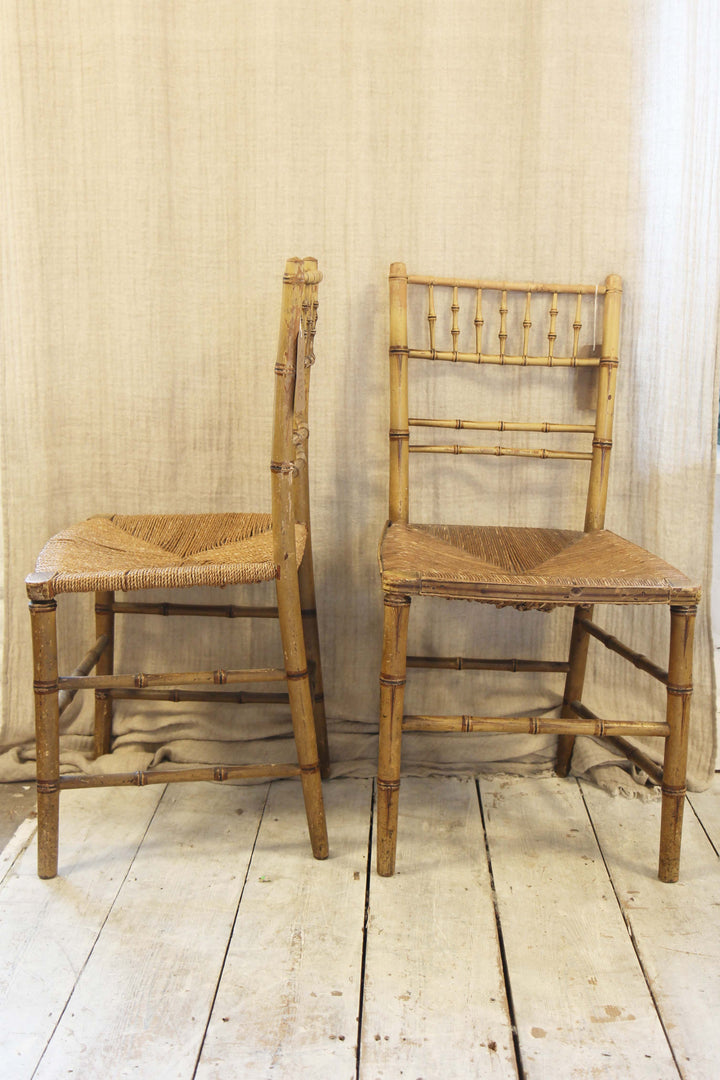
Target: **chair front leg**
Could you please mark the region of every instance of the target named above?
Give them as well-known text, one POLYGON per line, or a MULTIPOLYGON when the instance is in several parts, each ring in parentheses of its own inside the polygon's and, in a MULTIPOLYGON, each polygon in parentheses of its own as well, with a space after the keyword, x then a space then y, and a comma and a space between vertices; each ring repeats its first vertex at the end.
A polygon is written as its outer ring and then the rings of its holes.
POLYGON ((385 594, 384 600, 384 628, 380 688, 379 753, 377 785, 378 809, 377 870, 381 876, 392 876, 395 869, 404 695, 406 680, 406 660, 410 597, 385 594))
POLYGON ((671 631, 668 673, 666 718, 671 730, 666 740, 663 768, 659 879, 669 883, 678 881, 684 804, 686 791, 686 775, 692 678, 693 647, 694 627, 697 608, 693 605, 671 607, 671 631))
MULTIPOLYGON (((96 637, 107 636, 108 642, 96 666, 96 675, 112 675, 114 659, 114 614, 112 608, 114 597, 113 592, 95 592, 95 621, 96 637)), ((95 690, 94 757, 110 753, 112 736, 113 702, 109 690, 95 690)))
MULTIPOLYGON (((579 620, 592 618, 593 608, 590 606, 579 606, 575 608, 569 655, 569 669, 566 679, 561 716, 566 719, 572 718, 575 714, 569 707, 569 702, 581 700, 586 670, 589 636, 579 620)), ((566 777, 569 773, 575 737, 572 733, 558 736, 555 769, 556 776, 566 777)))
POLYGON ((326 859, 329 853, 313 708, 303 631, 299 594, 296 575, 281 575, 276 584, 279 619, 287 679, 291 714, 304 800, 313 855, 318 859, 326 859))
POLYGON ((34 667, 34 680, 37 774, 38 848, 38 876, 46 879, 56 877, 58 865, 59 797, 59 712, 56 619, 56 600, 30 600, 34 667))

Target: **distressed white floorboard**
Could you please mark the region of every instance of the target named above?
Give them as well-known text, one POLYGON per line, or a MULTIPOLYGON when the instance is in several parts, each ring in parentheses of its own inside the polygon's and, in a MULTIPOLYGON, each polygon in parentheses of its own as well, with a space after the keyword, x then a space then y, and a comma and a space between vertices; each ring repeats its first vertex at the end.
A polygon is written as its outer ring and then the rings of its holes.
POLYGON ((197 1074, 198 1080, 234 1077, 281 1080, 351 1080, 355 1075, 356 1041, 365 905, 367 853, 372 785, 368 780, 348 780, 324 785, 330 849, 330 859, 318 862, 310 856, 305 817, 297 784, 274 783, 263 820, 197 1074))
POLYGON ((60 1077, 151 1077, 155 1080, 192 1076, 242 889, 266 794, 267 785, 242 787, 205 784, 169 784, 142 846, 119 893, 100 938, 81 975, 70 1001, 37 1071, 37 1080, 56 1080, 60 1077))
MULTIPOLYGON (((274 782, 258 833, 266 787, 194 785, 66 792, 61 799, 61 876, 48 883, 36 878, 34 822, 24 823, 0 858, 0 1065, 1 1078, 147 1077, 192 1080, 200 1053, 200 1080, 299 1078, 355 1079, 371 793, 370 781, 338 780, 325 785, 331 859, 312 860, 299 784, 274 782)), ((719 791, 692 795, 686 811, 680 884, 667 887, 656 880, 659 804, 610 798, 590 785, 549 778, 482 779, 481 785, 523 1077, 715 1080, 720 1073, 720 858, 691 809, 720 848, 719 791), (599 854, 588 812, 600 839, 608 870, 599 854)), ((514 1048, 498 950, 482 823, 473 782, 445 779, 403 780, 397 875, 385 881, 371 873, 359 1080, 516 1076, 514 1048)))
POLYGON ((677 1080, 677 1070, 601 858, 577 783, 553 778, 512 779, 481 778, 481 791, 524 1075, 527 1080, 633 1076, 633 1080, 677 1080))
POLYGON ((481 818, 474 780, 407 778, 401 783, 398 853, 395 877, 382 879, 374 871, 371 879, 360 1068, 360 1080, 415 1078, 517 1077, 481 818))
POLYGON ((0 885, 13 867, 15 863, 34 840, 37 829, 37 821, 35 817, 30 817, 22 821, 5 847, 0 854, 0 885))
POLYGON ((0 1059, 2 1080, 30 1078, 102 929, 122 882, 162 795, 162 787, 140 790, 100 789, 64 792, 60 802, 60 876, 45 882, 36 875, 36 846, 33 842, 15 862, 0 888, 0 1059))
POLYGON ((720 902, 720 860, 690 808, 685 808, 680 878, 677 884, 662 884, 656 877, 660 811, 660 802, 644 803, 611 797, 589 784, 583 784, 583 791, 624 913, 632 930, 635 943, 684 1080, 715 1080, 720 1074, 720 902))

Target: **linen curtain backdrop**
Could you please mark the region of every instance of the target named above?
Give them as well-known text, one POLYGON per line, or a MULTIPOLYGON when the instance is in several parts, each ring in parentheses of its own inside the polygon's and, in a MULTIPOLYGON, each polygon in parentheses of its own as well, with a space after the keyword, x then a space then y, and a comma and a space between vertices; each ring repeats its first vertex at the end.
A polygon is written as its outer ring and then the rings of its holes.
MULTIPOLYGON (((600 5, 560 0, 326 1, 318 6, 274 0, 0 0, 2 346, 2 779, 34 775, 32 676, 24 578, 49 535, 90 514, 268 509, 272 375, 282 269, 287 255, 316 255, 324 272, 311 405, 311 472, 318 603, 335 774, 374 773, 382 610, 375 549, 387 512, 387 270, 394 259, 416 272, 594 283, 614 271, 624 277, 621 358, 607 525, 704 582, 697 635, 690 782, 706 785, 716 758, 709 594, 716 421, 719 229, 718 14, 714 0, 610 0, 600 5)), ((412 511, 417 519, 476 520, 582 528, 584 467, 533 461, 520 468, 532 491, 524 503, 503 459, 452 459, 444 481, 430 464, 428 490, 412 511)), ((116 747, 131 768, 158 763, 253 758, 271 737, 276 761, 294 753, 277 712, 121 703, 116 706, 116 747)), ((430 629, 411 611, 411 651, 565 657, 570 613, 520 613, 464 604, 459 635, 452 633, 455 606, 426 600, 430 629)), ((119 621, 118 668, 125 671, 235 666, 238 648, 258 662, 269 628, 212 624, 187 646, 176 620, 119 621)), ((554 738, 481 735, 405 738, 407 770, 545 769, 553 756, 554 738)), ((507 713, 527 696, 530 676, 430 673, 413 680, 407 709, 440 710, 457 683, 461 711, 507 713), (513 702, 493 696, 512 679, 513 702)), ((601 716, 663 707, 663 689, 592 644, 585 699, 601 716)), ((666 662, 668 612, 609 608, 600 621, 634 648, 666 662)), ((65 670, 77 664, 94 637, 89 596, 59 602, 65 670)), ((63 763, 89 770, 91 711, 77 698, 64 717, 63 763)), ((591 740, 578 740, 574 766, 583 772, 609 757, 591 740)), ((562 692, 562 679, 546 677, 536 707, 551 709, 562 692)), ((594 770, 617 787, 619 770, 594 770)))

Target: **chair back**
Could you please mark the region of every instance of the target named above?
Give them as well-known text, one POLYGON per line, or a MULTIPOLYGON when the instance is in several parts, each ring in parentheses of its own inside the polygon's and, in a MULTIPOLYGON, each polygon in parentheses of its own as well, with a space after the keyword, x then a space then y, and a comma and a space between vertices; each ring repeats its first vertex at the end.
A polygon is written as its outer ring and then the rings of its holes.
POLYGON ((314 359, 314 344, 318 305, 318 286, 322 278, 315 258, 294 258, 287 261, 284 273, 279 337, 275 371, 275 387, 271 470, 272 478, 272 509, 275 555, 278 565, 282 566, 289 560, 295 562, 295 524, 301 524, 309 529, 310 518, 308 472, 309 402, 310 374, 314 359))
POLYGON ((584 528, 586 532, 604 527, 618 355, 621 278, 612 274, 600 285, 565 285, 409 275, 403 263, 393 263, 390 270, 390 487, 389 516, 392 523, 409 521, 409 459, 411 454, 473 455, 583 461, 590 463, 584 528), (563 380, 562 371, 597 369, 597 389, 589 409, 580 417, 485 417, 409 416, 409 369, 427 365, 447 369, 448 365, 473 365, 513 370, 516 378, 543 367, 551 378, 563 380), (503 431, 502 445, 439 441, 448 428, 472 433, 503 431), (518 433, 542 433, 551 436, 549 448, 512 445, 518 433), (417 429, 435 430, 434 442, 411 440, 417 429), (571 443, 571 447, 552 445, 556 436, 571 443))

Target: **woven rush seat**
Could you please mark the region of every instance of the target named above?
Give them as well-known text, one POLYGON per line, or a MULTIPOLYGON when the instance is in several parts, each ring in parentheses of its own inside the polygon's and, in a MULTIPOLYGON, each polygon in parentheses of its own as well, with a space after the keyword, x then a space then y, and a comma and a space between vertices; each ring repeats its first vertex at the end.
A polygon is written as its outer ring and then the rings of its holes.
POLYGON ((541 528, 389 523, 382 538, 379 555, 384 590, 417 595, 458 595, 494 603, 525 607, 600 602, 611 598, 613 603, 659 603, 697 601, 700 587, 660 558, 606 529, 589 532, 541 528))
MULTIPOLYGON (((36 563, 36 573, 46 575, 48 596, 62 593, 248 584, 276 579, 278 571, 273 555, 272 515, 256 513, 219 513, 215 514, 159 515, 102 515, 94 516, 53 536, 42 549, 36 563)), ((303 524, 294 526, 297 564, 302 562, 307 532, 303 524)))

